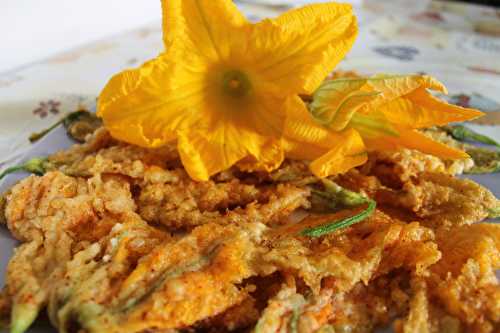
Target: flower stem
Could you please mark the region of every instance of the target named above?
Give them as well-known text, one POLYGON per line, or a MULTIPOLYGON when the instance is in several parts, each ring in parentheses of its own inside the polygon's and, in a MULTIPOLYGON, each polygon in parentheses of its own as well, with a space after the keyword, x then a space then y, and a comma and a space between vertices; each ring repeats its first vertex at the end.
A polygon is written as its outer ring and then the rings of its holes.
POLYGON ((471 146, 466 148, 467 153, 474 161, 474 166, 466 171, 466 173, 471 174, 484 174, 495 173, 500 172, 500 152, 492 149, 481 148, 477 147, 471 145, 471 146))
POLYGON ((322 182, 328 194, 332 198, 338 200, 341 205, 345 207, 353 207, 358 206, 369 201, 369 199, 360 194, 346 189, 338 185, 334 182, 330 180, 326 179, 322 179, 322 182))
POLYGON ((500 143, 489 137, 476 132, 462 125, 452 125, 450 126, 444 126, 443 129, 454 138, 459 141, 465 141, 469 140, 469 141, 481 143, 489 145, 493 145, 500 148, 500 143))
POLYGON ((33 143, 39 140, 58 126, 63 123, 66 117, 64 117, 59 120, 48 128, 39 132, 32 133, 29 138, 29 140, 32 144, 33 143))
POLYGON ((488 217, 493 219, 496 218, 500 218, 500 206, 499 206, 492 208, 488 209, 489 214, 488 217))
POLYGON ((0 180, 9 174, 20 171, 24 171, 38 175, 43 175, 48 169, 52 167, 52 164, 45 158, 40 158, 36 157, 38 158, 33 158, 24 163, 20 165, 10 167, 4 170, 0 175, 0 180))
POLYGON ((28 140, 33 143, 39 140, 58 126, 62 124, 68 129, 70 125, 85 117, 93 118, 98 119, 94 116, 91 116, 90 112, 83 109, 79 109, 79 110, 69 113, 60 119, 48 128, 39 132, 31 134, 28 140))
POLYGON ((321 180, 326 191, 312 190, 312 194, 325 200, 327 200, 327 208, 333 211, 338 211, 342 209, 356 207, 367 204, 367 206, 364 210, 357 214, 343 219, 334 221, 318 226, 304 229, 300 233, 301 235, 313 237, 319 237, 337 230, 345 228, 361 221, 370 216, 374 211, 376 207, 376 202, 358 193, 346 189, 327 179, 321 180))
POLYGON ((302 231, 301 235, 312 237, 319 237, 332 232, 345 228, 354 224, 360 222, 370 216, 375 210, 376 206, 376 202, 373 200, 369 200, 366 209, 355 215, 336 221, 332 221, 332 222, 315 227, 308 228, 302 231))
POLYGON ((1 173, 0 174, 0 180, 6 176, 6 175, 19 171, 24 171, 24 165, 19 165, 21 166, 16 166, 10 167, 6 169, 1 173))

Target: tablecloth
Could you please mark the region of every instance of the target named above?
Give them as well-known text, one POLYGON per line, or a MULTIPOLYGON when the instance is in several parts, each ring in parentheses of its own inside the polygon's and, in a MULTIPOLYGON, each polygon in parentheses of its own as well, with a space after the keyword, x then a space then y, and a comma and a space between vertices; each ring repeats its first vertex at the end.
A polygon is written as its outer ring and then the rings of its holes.
MULTIPOLYGON (((500 140, 500 11, 494 8, 436 1, 384 1, 366 0, 353 2, 359 19, 360 33, 354 47, 338 68, 344 70, 356 70, 359 74, 392 73, 427 73, 436 77, 446 84, 450 92, 448 99, 452 102, 465 106, 475 107, 487 112, 487 116, 470 126, 500 140)), ((111 75, 124 69, 137 66, 162 51, 161 24, 158 22, 68 51, 19 69, 0 74, 0 168, 13 163, 30 148, 28 137, 31 133, 49 127, 67 111, 73 111, 80 106, 93 108, 96 97, 111 75)), ((264 17, 276 16, 288 7, 302 1, 258 0, 272 5, 252 4, 247 1, 236 1, 250 20, 257 21, 264 17)))

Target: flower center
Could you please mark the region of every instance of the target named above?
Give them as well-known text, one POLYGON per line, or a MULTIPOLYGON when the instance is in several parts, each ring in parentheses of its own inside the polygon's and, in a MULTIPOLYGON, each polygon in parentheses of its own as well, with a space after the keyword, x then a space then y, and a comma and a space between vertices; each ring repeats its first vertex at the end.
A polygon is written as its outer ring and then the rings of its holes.
POLYGON ((247 95, 251 90, 251 84, 246 74, 240 71, 236 70, 232 70, 225 72, 222 78, 222 86, 224 92, 232 97, 242 97, 247 95))

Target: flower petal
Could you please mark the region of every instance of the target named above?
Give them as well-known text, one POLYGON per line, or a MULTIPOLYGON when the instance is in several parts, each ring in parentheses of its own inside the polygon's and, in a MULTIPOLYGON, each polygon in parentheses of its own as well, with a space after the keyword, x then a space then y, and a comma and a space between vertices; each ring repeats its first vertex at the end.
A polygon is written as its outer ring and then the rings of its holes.
POLYGON ((419 75, 377 75, 369 78, 344 78, 325 81, 316 91, 313 96, 313 100, 310 105, 310 109, 315 118, 334 130, 343 130, 349 123, 358 110, 368 115, 379 107, 410 93, 419 88, 430 88, 442 91, 446 91, 444 86, 432 77, 419 75))
POLYGON ((418 131, 414 130, 410 130, 398 129, 399 137, 386 136, 373 138, 364 138, 366 146, 371 150, 397 150, 403 148, 412 149, 439 157, 443 159, 461 159, 470 157, 464 151, 453 148, 445 144, 435 141, 418 131))
MULTIPOLYGON (((366 93, 372 93, 375 91, 363 89, 363 87, 366 83, 366 79, 337 79, 324 81, 318 89, 314 92, 313 99, 309 106, 311 112, 315 118, 320 119, 324 122, 329 123, 334 122, 336 116, 340 109, 345 105, 348 100, 353 99, 357 100, 357 96, 366 96, 366 93)), ((365 104, 365 100, 362 98, 358 100, 359 104, 365 104)), ((354 105, 352 105, 355 109, 358 104, 354 105)))
POLYGON ((260 171, 264 171, 269 172, 279 167, 285 158, 284 152, 281 141, 275 139, 262 137, 258 142, 260 141, 260 144, 254 146, 248 149, 249 155, 238 163, 238 166, 241 170, 249 172, 260 171))
POLYGON ((193 131, 178 137, 178 149, 180 157, 186 171, 192 179, 200 181, 206 181, 214 174, 229 168, 246 155, 245 151, 241 146, 233 144, 224 145, 214 139, 202 134, 198 131, 193 131))
MULTIPOLYGON (((342 101, 338 108, 327 108, 330 103, 324 104, 325 106, 320 109, 316 110, 322 112, 318 119, 331 129, 335 131, 339 131, 344 129, 348 126, 352 119, 356 114, 356 112, 366 106, 366 104, 375 99, 379 93, 375 92, 363 92, 359 91, 350 95, 342 101)), ((315 112, 313 108, 311 112, 315 112)))
POLYGON ((260 170, 270 171, 276 168, 282 163, 284 156, 281 141, 286 113, 286 105, 283 100, 265 92, 257 90, 254 95, 242 104, 238 100, 234 106, 229 102, 225 96, 218 96, 209 90, 204 107, 208 118, 213 120, 204 119, 179 132, 178 148, 184 167, 193 179, 206 180, 214 174, 227 169, 243 159, 238 165, 246 171, 260 170))
POLYGON ((244 41, 239 34, 240 28, 249 25, 246 19, 231 0, 162 0, 163 18, 163 26, 164 42, 167 49, 171 47, 178 47, 198 54, 199 56, 211 59, 225 59, 230 52, 230 46, 239 45, 244 45, 244 41))
MULTIPOLYGON (((379 129, 384 129, 380 126, 382 119, 388 124, 399 124, 406 128, 420 128, 446 124, 450 122, 467 120, 482 115, 479 111, 459 107, 448 104, 438 99, 429 93, 426 89, 431 89, 446 93, 446 88, 438 81, 430 76, 422 75, 379 75, 369 78, 344 78, 325 81, 314 94, 310 109, 314 116, 334 130, 341 130, 348 125, 359 130, 362 137, 369 132, 376 134, 375 128, 358 127, 362 124, 356 120, 377 120, 379 129)), ((371 125, 376 125, 374 121, 370 121, 371 125)))
POLYGON ((363 142, 360 136, 356 131, 351 129, 340 132, 334 132, 317 123, 312 117, 301 100, 297 97, 288 101, 288 111, 289 115, 285 124, 285 129, 283 142, 287 157, 294 159, 311 160, 310 169, 317 177, 323 177, 344 172, 353 167, 363 164, 367 158, 363 142))
POLYGON ((351 48, 357 34, 356 20, 350 5, 344 4, 327 3, 311 5, 289 11, 275 19, 262 21, 254 26, 248 52, 256 59, 254 65, 257 71, 265 80, 279 84, 284 93, 303 94, 308 94, 313 92, 351 48))
POLYGON ((381 136, 399 136, 399 134, 395 127, 390 123, 382 112, 376 110, 368 113, 357 113, 353 115, 349 124, 349 127, 357 130, 360 135, 364 138, 371 138, 381 136))
POLYGON ((414 91, 420 88, 425 88, 445 93, 447 93, 445 86, 433 77, 425 75, 391 75, 379 74, 367 79, 367 83, 370 87, 370 90, 379 92, 378 98, 370 102, 370 107, 374 109, 382 105, 414 91))
POLYGON ((287 111, 286 109, 287 105, 283 100, 263 91, 255 93, 253 109, 243 115, 242 122, 239 122, 239 128, 245 129, 244 138, 239 140, 246 143, 245 147, 248 153, 248 160, 238 165, 244 170, 249 171, 263 170, 268 171, 276 169, 282 163, 284 156, 281 140, 283 133, 287 111))
MULTIPOLYGON (((187 70, 177 63, 175 54, 170 52, 168 57, 164 54, 146 63, 137 69, 127 70, 114 76, 105 87, 98 98, 97 115, 102 118, 106 127, 115 138, 134 144, 146 147, 157 147, 175 139, 177 130, 184 127, 188 127, 204 115, 194 111, 203 101, 203 93, 205 89, 205 82, 193 73, 193 69, 187 70)), ((202 67, 197 71, 204 71, 202 67)))
POLYGON ((310 167, 311 171, 318 177, 326 177, 332 175, 343 173, 357 166, 364 164, 367 160, 367 154, 363 140, 357 131, 349 129, 340 133, 341 140, 335 142, 335 143, 328 152, 311 162, 310 167))
MULTIPOLYGON (((208 180, 210 176, 227 169, 246 157, 251 157, 255 164, 263 168, 268 171, 276 168, 282 163, 284 156, 279 140, 260 136, 254 132, 244 130, 229 123, 221 123, 218 127, 208 130, 197 129, 184 132, 179 134, 178 143, 178 148, 183 165, 192 179, 203 181, 208 180)), ((247 168, 251 168, 251 164, 247 164, 247 168)))
POLYGON ((285 125, 283 137, 284 145, 287 156, 293 159, 301 159, 312 160, 323 154, 332 145, 332 141, 340 139, 334 132, 315 121, 307 109, 303 101, 298 97, 294 97, 287 100, 287 107, 288 113, 285 125))
POLYGON ((483 113, 474 109, 465 108, 450 104, 433 96, 423 88, 419 88, 403 97, 394 100, 380 107, 379 110, 384 113, 390 122, 409 128, 422 128, 448 124, 451 122, 459 122, 473 119, 482 116, 483 113))

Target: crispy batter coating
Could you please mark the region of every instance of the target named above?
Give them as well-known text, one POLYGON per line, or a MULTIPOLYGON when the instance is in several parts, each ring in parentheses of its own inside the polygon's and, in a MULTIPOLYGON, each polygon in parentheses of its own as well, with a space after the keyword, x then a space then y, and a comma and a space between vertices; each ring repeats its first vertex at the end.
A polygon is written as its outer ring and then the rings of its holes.
POLYGON ((500 225, 486 224, 477 224, 455 228, 448 232, 438 230, 437 237, 437 242, 440 250, 443 254, 443 259, 431 268, 431 283, 435 288, 432 292, 450 313, 469 325, 475 326, 477 330, 489 332, 494 327, 500 327, 500 286, 494 271, 500 268, 500 225))
POLYGON ((427 296, 426 283, 421 279, 416 279, 412 281, 412 288, 413 294, 409 304, 409 311, 407 316, 404 320, 395 322, 395 331, 398 333, 406 333, 417 332, 428 333, 437 331, 430 319, 429 308, 429 301, 427 296))
POLYGON ((7 267, 6 285, 0 294, 0 324, 9 326, 15 332, 24 332, 45 306, 51 320, 60 332, 230 332, 370 332, 393 323, 395 332, 497 332, 500 324, 500 288, 494 271, 500 268, 500 225, 479 223, 498 202, 490 192, 474 182, 453 177, 463 166, 443 162, 433 157, 410 151, 371 153, 367 165, 330 179, 342 186, 363 193, 377 201, 378 209, 362 222, 317 238, 300 235, 302 230, 353 215, 359 208, 345 209, 339 212, 319 212, 314 210, 314 192, 320 182, 309 172, 306 161, 286 161, 273 173, 244 172, 234 168, 224 171, 206 182, 193 182, 182 169, 174 144, 151 150, 114 141, 104 129, 99 129, 83 143, 49 157, 55 169, 41 177, 31 176, 16 184, 0 203, 0 220, 21 243, 7 267))
POLYGON ((407 221, 418 220, 423 224, 434 228, 441 227, 450 228, 457 225, 471 224, 483 220, 488 216, 491 209, 500 206, 500 202, 489 190, 470 180, 457 178, 445 173, 430 172, 406 173, 400 173, 396 171, 387 173, 391 176, 380 176, 376 171, 373 175, 371 169, 362 173, 355 170, 339 177, 338 182, 343 185, 354 190, 363 191, 373 198, 389 213, 407 221))
POLYGON ((277 223, 299 207, 307 208, 309 204, 307 198, 309 194, 308 190, 299 188, 292 185, 278 185, 272 190, 267 188, 258 189, 253 185, 244 184, 237 180, 218 184, 211 181, 201 183, 155 184, 144 187, 138 200, 140 214, 146 221, 162 224, 171 228, 189 228, 208 223, 217 222, 221 224, 239 221, 251 221, 269 224, 277 223))

